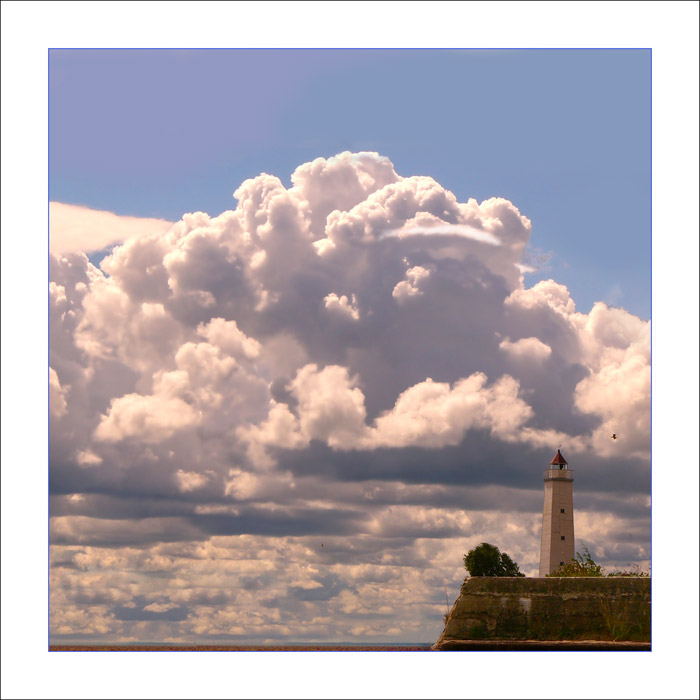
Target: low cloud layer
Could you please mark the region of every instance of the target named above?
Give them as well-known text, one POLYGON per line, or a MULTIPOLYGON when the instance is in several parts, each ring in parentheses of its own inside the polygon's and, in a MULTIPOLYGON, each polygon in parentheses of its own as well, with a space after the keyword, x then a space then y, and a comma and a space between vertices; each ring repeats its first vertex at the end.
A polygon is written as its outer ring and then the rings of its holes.
POLYGON ((50 288, 51 631, 54 639, 432 641, 439 635, 445 595, 454 599, 462 576, 461 554, 484 539, 509 552, 533 576, 538 568, 542 473, 559 444, 575 472, 576 538, 609 566, 649 563, 650 323, 601 302, 579 311, 565 286, 552 279, 528 287, 523 275, 532 224, 513 204, 502 198, 462 202, 430 177, 398 175, 389 159, 373 153, 345 153, 299 166, 288 187, 268 173, 246 181, 235 191, 236 208, 217 215, 187 213, 176 224, 142 219, 120 238, 115 231, 86 245, 78 219, 51 247, 50 288), (85 253, 120 241, 96 268, 85 253))
POLYGON ((162 219, 121 216, 111 212, 92 209, 87 207, 55 202, 49 202, 49 247, 51 252, 57 254, 70 253, 79 250, 86 253, 97 252, 132 238, 159 232, 165 232, 174 223, 162 219))

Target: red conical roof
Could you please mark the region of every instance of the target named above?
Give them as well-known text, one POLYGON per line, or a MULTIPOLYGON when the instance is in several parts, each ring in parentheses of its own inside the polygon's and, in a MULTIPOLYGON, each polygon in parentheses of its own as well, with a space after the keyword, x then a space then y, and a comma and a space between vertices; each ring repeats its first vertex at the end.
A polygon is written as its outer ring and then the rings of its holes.
POLYGON ((569 465, 565 459, 561 453, 559 449, 558 449, 556 454, 552 460, 551 459, 550 465, 558 465, 556 466, 569 465))

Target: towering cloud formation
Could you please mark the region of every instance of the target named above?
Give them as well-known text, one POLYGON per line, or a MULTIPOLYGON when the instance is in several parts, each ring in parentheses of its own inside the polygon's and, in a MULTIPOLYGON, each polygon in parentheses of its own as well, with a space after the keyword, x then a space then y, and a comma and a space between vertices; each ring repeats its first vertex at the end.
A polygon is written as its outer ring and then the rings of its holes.
POLYGON ((50 390, 53 567, 52 614, 54 636, 184 638, 209 637, 431 639, 439 626, 441 587, 459 579, 461 554, 469 543, 486 537, 518 555, 524 568, 536 568, 540 471, 561 442, 572 465, 586 466, 589 511, 611 511, 609 492, 623 490, 625 507, 613 516, 603 538, 592 517, 582 533, 610 559, 646 560, 650 419, 650 323, 599 302, 588 314, 577 311, 566 287, 550 279, 527 289, 521 271, 532 224, 512 203, 500 198, 462 203, 430 177, 399 177, 389 160, 374 153, 345 153, 299 166, 288 189, 276 176, 261 174, 236 189, 237 208, 214 217, 196 211, 166 229, 156 226, 113 249, 97 269, 80 250, 51 255, 50 390), (409 628, 393 629, 394 591, 409 589, 418 602, 409 628), (152 586, 151 571, 161 571, 173 585, 152 586), (127 569, 144 573, 138 583, 126 585, 127 569), (610 463, 625 473, 610 476, 610 463), (615 532, 635 533, 622 541, 615 532))

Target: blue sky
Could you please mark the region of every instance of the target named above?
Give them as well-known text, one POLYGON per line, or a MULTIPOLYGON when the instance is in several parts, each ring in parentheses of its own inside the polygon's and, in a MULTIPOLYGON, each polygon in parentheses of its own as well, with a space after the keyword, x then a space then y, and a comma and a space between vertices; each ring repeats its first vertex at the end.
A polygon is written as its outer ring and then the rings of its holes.
POLYGON ((177 219, 185 212, 201 210, 213 215, 236 205, 231 194, 243 180, 267 171, 286 182, 298 164, 344 151, 374 150, 390 158, 400 175, 430 175, 462 200, 504 196, 532 220, 531 254, 544 256, 541 270, 527 277, 528 285, 551 276, 568 286, 579 310, 587 312, 597 299, 621 306, 647 320, 650 315, 651 248, 650 227, 650 57, 650 50, 263 50, 51 50, 50 55, 50 200, 137 216, 177 219))

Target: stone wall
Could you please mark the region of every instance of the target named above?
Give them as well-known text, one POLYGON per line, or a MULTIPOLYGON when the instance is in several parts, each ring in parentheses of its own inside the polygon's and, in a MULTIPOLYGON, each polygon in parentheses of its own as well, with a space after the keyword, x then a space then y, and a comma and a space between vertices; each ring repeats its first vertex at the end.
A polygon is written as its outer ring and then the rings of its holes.
POLYGON ((506 643, 523 642, 522 647, 551 643, 551 648, 561 647, 563 642, 572 643, 565 647, 624 648, 650 648, 651 634, 651 579, 647 577, 575 578, 523 578, 472 577, 465 580, 458 598, 451 610, 443 633, 433 648, 438 650, 473 648, 486 642, 501 647, 506 643))

